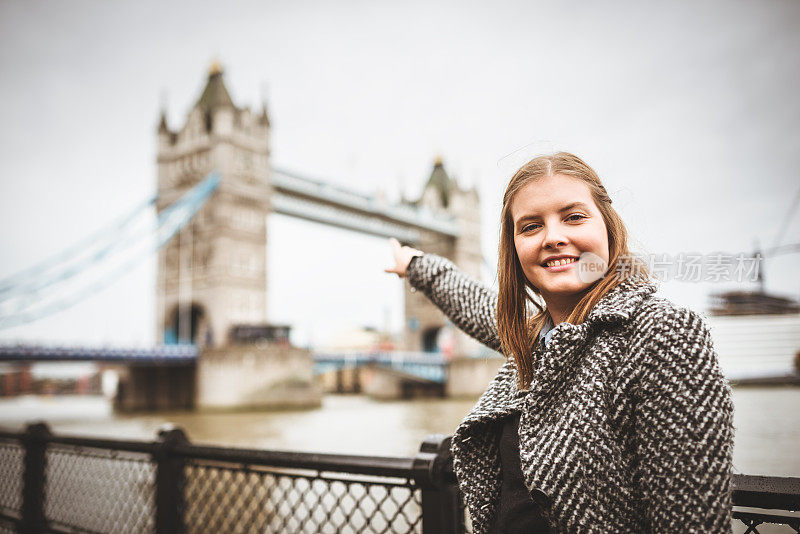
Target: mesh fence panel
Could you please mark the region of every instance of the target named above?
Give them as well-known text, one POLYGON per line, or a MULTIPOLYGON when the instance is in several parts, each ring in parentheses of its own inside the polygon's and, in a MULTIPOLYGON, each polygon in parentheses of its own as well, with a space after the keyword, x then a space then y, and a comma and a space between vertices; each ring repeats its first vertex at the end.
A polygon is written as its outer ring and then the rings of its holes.
POLYGON ((151 461, 149 455, 109 450, 53 445, 47 450, 45 493, 45 515, 52 524, 86 531, 109 533, 115 532, 126 533, 150 532, 154 531, 155 466, 151 461))
POLYGON ((420 533, 422 520, 421 492, 410 480, 350 475, 346 479, 326 477, 318 473, 301 473, 282 470, 244 468, 239 466, 226 466, 195 461, 187 465, 185 471, 185 521, 188 532, 199 532, 332 533, 420 533))
POLYGON ((0 438, 0 513, 16 517, 20 516, 22 505, 22 491, 24 464, 24 449, 19 442, 0 438))

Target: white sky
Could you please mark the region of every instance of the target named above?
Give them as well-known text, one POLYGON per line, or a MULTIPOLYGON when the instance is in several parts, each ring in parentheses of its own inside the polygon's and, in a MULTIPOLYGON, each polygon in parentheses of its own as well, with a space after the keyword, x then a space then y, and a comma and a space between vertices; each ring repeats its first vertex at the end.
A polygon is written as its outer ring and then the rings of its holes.
MULTIPOLYGON (((179 126, 203 87, 209 62, 216 57, 224 64, 227 85, 237 104, 256 106, 266 94, 272 123, 273 164, 363 191, 417 194, 428 176, 434 156, 441 153, 448 171, 466 184, 477 184, 482 197, 483 249, 494 262, 501 194, 514 169, 535 154, 562 149, 577 153, 599 172, 636 241, 649 252, 750 252, 755 239, 770 246, 800 184, 800 4, 794 1, 630 2, 492 2, 398 2, 394 4, 345 0, 338 2, 59 2, 3 1, 0 8, 0 278, 10 275, 90 234, 132 209, 155 190, 155 135, 160 101, 166 102, 172 128, 179 126)), ((382 240, 271 215, 269 222, 269 310, 272 321, 293 323, 296 343, 323 343, 338 331, 363 325, 401 327, 402 285, 381 271, 390 260, 389 246, 382 240)), ((0 339, 148 345, 154 341, 154 260, 150 259, 112 287, 72 309, 26 326, 0 331, 0 339)), ((796 253, 767 262, 767 289, 786 296, 800 297, 796 253)), ((664 282, 662 292, 677 302, 704 310, 708 293, 731 285, 664 282)), ((800 242, 800 213, 795 213, 782 243, 800 242)))

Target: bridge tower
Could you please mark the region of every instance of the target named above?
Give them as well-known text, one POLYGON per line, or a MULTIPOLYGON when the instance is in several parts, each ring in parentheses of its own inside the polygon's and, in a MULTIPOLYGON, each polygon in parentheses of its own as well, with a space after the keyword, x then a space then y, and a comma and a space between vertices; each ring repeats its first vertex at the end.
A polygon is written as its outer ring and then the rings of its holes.
MULTIPOLYGON (((460 269, 474 278, 480 279, 482 259, 479 197, 476 187, 463 188, 446 172, 441 158, 436 158, 432 171, 419 199, 411 204, 444 216, 451 216, 456 223, 459 231, 458 237, 452 238, 423 231, 417 247, 426 252, 431 252, 448 258, 455 262, 460 269)), ((445 316, 420 292, 411 292, 407 290, 405 302, 405 328, 407 349, 417 351, 436 351, 437 337, 454 356, 475 356, 481 349, 478 343, 452 325, 448 325, 445 316)))
POLYGON ((189 112, 184 125, 176 130, 170 129, 163 109, 158 130, 158 212, 163 210, 212 171, 219 171, 221 178, 219 188, 193 220, 159 252, 157 282, 157 330, 159 343, 191 341, 201 346, 217 347, 225 344, 230 328, 233 324, 266 322, 266 218, 270 208, 269 138, 270 124, 265 105, 258 113, 235 105, 224 83, 222 67, 215 63, 210 68, 206 84, 199 98, 189 112))

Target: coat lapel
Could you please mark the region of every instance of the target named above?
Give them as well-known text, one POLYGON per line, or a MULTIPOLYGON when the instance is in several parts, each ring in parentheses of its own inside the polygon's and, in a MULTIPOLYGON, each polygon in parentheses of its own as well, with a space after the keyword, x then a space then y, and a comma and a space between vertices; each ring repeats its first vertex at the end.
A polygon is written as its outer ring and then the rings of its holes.
POLYGON ((592 334, 615 323, 620 323, 628 320, 645 299, 658 289, 656 284, 638 282, 632 279, 627 279, 600 299, 583 323, 576 325, 568 323, 560 323, 554 329, 551 339, 535 366, 532 391, 542 395, 565 383, 566 375, 572 370, 583 355, 585 347, 590 340, 592 334))

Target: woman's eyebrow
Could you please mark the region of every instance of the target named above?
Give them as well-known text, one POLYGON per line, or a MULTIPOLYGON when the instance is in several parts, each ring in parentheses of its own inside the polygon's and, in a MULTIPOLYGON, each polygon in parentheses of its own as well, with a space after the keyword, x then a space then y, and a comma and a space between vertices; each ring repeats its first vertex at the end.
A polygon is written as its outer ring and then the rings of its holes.
POLYGON ((574 202, 564 207, 559 210, 561 212, 570 210, 577 207, 587 210, 590 208, 584 203, 580 202, 574 202))
MULTIPOLYGON (((575 208, 581 208, 588 211, 588 207, 585 203, 581 202, 573 202, 557 210, 560 212, 568 211, 575 208)), ((528 214, 521 217, 517 220, 515 224, 518 224, 524 221, 535 219, 540 216, 536 214, 528 214)))

